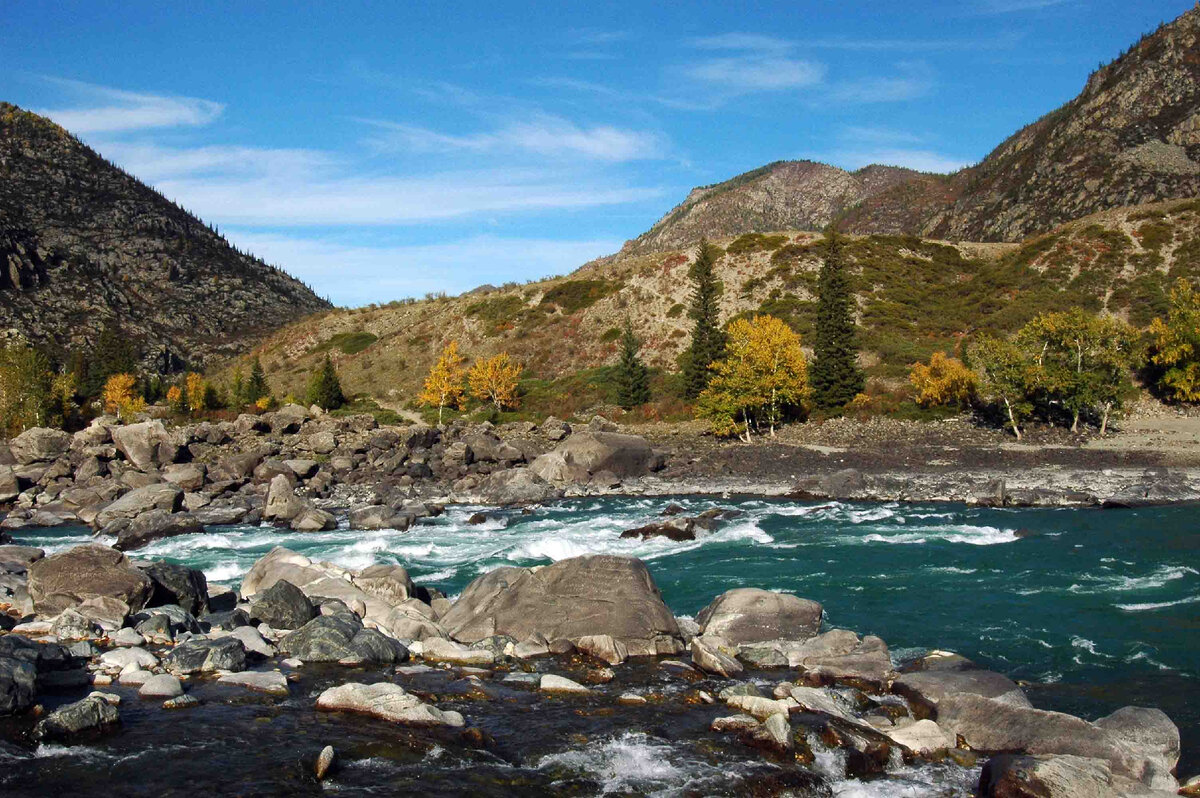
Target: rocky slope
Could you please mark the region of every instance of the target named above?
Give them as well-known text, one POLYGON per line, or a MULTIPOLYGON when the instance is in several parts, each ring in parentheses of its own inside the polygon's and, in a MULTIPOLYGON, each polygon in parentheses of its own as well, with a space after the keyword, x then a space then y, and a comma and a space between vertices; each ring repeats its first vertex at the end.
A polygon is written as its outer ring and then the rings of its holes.
POLYGON ((16 328, 30 340, 61 349, 87 349, 107 324, 116 319, 151 364, 177 359, 192 362, 241 350, 247 337, 272 330, 303 315, 328 308, 329 304, 289 275, 237 250, 204 223, 107 161, 52 121, 0 102, 0 328, 16 328))
POLYGON ((927 175, 890 167, 870 166, 853 173, 813 162, 776 162, 715 185, 694 189, 685 201, 626 247, 631 252, 671 249, 694 243, 701 235, 716 237, 776 229, 818 230, 835 219, 846 232, 908 234, 957 241, 1014 242, 1100 210, 1169 199, 1200 197, 1200 9, 1194 8, 1141 40, 1118 59, 1092 74, 1078 97, 1012 135, 979 164, 949 175, 927 175))

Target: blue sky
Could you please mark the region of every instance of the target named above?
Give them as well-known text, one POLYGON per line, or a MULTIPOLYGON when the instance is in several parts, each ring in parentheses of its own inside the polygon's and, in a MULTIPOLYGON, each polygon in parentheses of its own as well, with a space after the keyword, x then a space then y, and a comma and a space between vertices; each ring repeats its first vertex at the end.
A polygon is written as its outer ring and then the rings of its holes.
POLYGON ((697 185, 713 183, 774 160, 810 158, 853 169, 875 161, 943 172, 977 161, 1016 129, 1073 97, 1098 63, 1110 60, 1148 30, 1192 7, 1192 0, 961 0, 957 2, 559 3, 245 2, 10 2, 0 3, 0 98, 47 114, 112 159, 226 232, 231 239, 304 279, 339 305, 355 305, 567 272, 644 231, 697 185))

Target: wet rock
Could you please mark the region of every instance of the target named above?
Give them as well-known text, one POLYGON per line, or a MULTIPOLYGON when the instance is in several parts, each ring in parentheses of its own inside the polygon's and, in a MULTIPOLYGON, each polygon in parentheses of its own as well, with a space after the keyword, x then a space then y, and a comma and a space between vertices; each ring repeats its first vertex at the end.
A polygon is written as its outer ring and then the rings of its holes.
POLYGON ((59 741, 66 740, 85 732, 98 732, 107 730, 120 722, 119 711, 103 698, 89 697, 59 708, 40 721, 35 728, 34 735, 39 739, 47 741, 59 741))
POLYGON ((673 518, 665 522, 648 525, 623 531, 620 537, 624 539, 640 538, 644 540, 659 537, 678 542, 695 540, 695 534, 696 524, 694 519, 688 518, 673 518))
POLYGON ((240 671, 246 668, 246 651, 241 641, 230 636, 211 640, 190 640, 177 646, 164 660, 164 665, 168 671, 181 675, 218 671, 240 671))
POLYGON ((539 689, 544 692, 557 693, 582 694, 591 693, 590 688, 564 677, 552 674, 544 674, 539 681, 539 689))
POLYGON ((938 750, 954 748, 956 744, 955 735, 944 730, 933 721, 928 719, 923 719, 883 732, 893 741, 920 755, 928 755, 938 750))
POLYGON ((51 634, 62 640, 85 640, 94 639, 103 635, 103 630, 94 621, 73 609, 67 608, 54 621, 51 627, 51 634))
POLYGON ((32 564, 29 569, 28 589, 38 614, 54 615, 69 607, 74 607, 90 598, 106 596, 121 600, 133 611, 141 610, 152 594, 152 581, 139 570, 120 552, 99 544, 86 544, 47 557, 32 564))
POLYGON ((721 652, 716 645, 700 637, 692 639, 690 646, 692 663, 698 668, 708 673, 728 678, 732 678, 742 673, 743 669, 740 663, 735 659, 721 652))
POLYGON ((196 698, 190 695, 186 694, 164 701, 162 705, 164 709, 169 710, 193 708, 199 706, 201 702, 196 698))
POLYGON ((106 534, 115 531, 117 538, 114 548, 123 551, 132 551, 143 547, 156 540, 184 535, 203 534, 205 528, 193 514, 185 512, 171 512, 156 509, 143 513, 132 519, 120 519, 103 528, 106 534))
POLYGON ((1010 705, 1020 707, 1032 706, 1023 692, 1014 682, 1001 674, 984 670, 949 671, 937 670, 903 674, 893 682, 893 692, 906 698, 917 714, 922 717, 936 717, 938 704, 946 696, 967 693, 997 700, 1010 705))
POLYGON ((218 678, 218 683, 230 686, 236 686, 273 695, 289 695, 289 689, 286 677, 278 671, 272 671, 260 672, 246 671, 242 672, 223 675, 218 678))
POLYGON ((739 733, 752 731, 760 725, 760 721, 751 715, 743 714, 728 716, 715 718, 710 725, 711 730, 719 732, 732 732, 739 733))
POLYGON ((183 694, 184 690, 181 682, 176 676, 169 674, 157 674, 145 681, 139 689, 139 697, 144 698, 153 698, 170 699, 183 694))
POLYGON ((782 752, 791 750, 793 746, 792 730, 786 714, 772 714, 759 727, 751 732, 752 739, 758 743, 782 752))
POLYGON ((611 665, 618 665, 624 662, 628 657, 628 651, 625 645, 619 641, 615 640, 609 635, 588 635, 573 641, 575 646, 578 651, 606 662, 611 665))
POLYGON ((462 715, 453 711, 444 711, 422 702, 399 686, 388 682, 371 684, 350 683, 331 688, 323 692, 317 700, 318 710, 355 712, 397 723, 422 726, 438 726, 461 727, 465 724, 462 715))
POLYGON ((0 656, 0 716, 16 714, 24 711, 33 705, 36 693, 37 670, 33 663, 6 656, 0 656))
POLYGON ((251 620, 267 624, 276 629, 298 629, 317 616, 317 610, 305 594, 293 584, 285 580, 280 580, 256 596, 248 611, 251 620))
POLYGON ((321 782, 335 771, 337 763, 337 758, 335 750, 332 746, 327 745, 322 750, 318 756, 314 770, 316 779, 321 782))
POLYGON ((248 654, 252 654, 264 658, 274 657, 278 650, 265 640, 255 628, 247 625, 233 629, 228 635, 241 641, 248 654))
POLYGON ((142 571, 150 578, 153 584, 153 592, 147 606, 177 605, 190 614, 197 615, 203 614, 208 607, 208 596, 209 590, 206 577, 201 570, 166 562, 155 562, 141 567, 142 571))
POLYGON ((819 633, 823 611, 819 603, 787 594, 753 588, 739 588, 724 592, 700 612, 696 619, 705 635, 719 637, 734 645, 775 640, 805 640, 819 633))
POLYGON ((590 635, 607 635, 624 644, 631 656, 677 653, 682 647, 678 626, 643 563, 635 559, 605 555, 594 555, 562 560, 539 569, 499 568, 473 581, 439 622, 456 639, 470 643, 501 633, 522 641, 537 632, 547 639, 576 639, 590 635))
MULTIPOLYGON (((799 710, 828 715, 853 723, 859 722, 847 707, 831 690, 794 685, 788 687, 784 692, 787 698, 791 699, 799 710)), ((781 697, 778 691, 775 696, 781 697)))

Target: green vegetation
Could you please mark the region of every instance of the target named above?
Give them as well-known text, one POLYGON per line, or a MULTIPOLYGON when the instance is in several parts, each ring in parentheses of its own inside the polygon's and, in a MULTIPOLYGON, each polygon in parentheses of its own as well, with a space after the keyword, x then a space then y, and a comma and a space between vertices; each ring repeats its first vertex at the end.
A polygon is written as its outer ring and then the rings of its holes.
POLYGON ((310 380, 305 400, 311 405, 316 405, 325 410, 337 410, 346 403, 346 398, 343 392, 337 372, 327 353, 321 365, 313 374, 310 380))
POLYGON ((747 233, 734 240, 725 250, 726 254, 736 256, 762 251, 769 251, 776 250, 786 243, 788 239, 786 235, 765 235, 761 233, 747 233))
POLYGON ((313 348, 312 353, 328 352, 335 348, 347 355, 353 355, 362 352, 378 340, 377 335, 364 331, 356 331, 336 334, 326 341, 313 348))
POLYGON ((651 398, 648 370, 642 361, 639 354, 641 343, 634 334, 631 320, 627 318, 621 336, 621 350, 615 373, 618 404, 627 410, 649 402, 651 398))
POLYGON ((540 303, 543 307, 555 306, 565 315, 571 315, 587 308, 618 290, 619 285, 613 281, 601 280, 567 280, 556 285, 545 292, 540 303))
POLYGON ((1153 338, 1152 362, 1158 372, 1155 376, 1158 389, 1169 399, 1180 402, 1200 402, 1200 295, 1186 280, 1180 280, 1171 291, 1169 310, 1165 318, 1155 319, 1150 331, 1153 338))
POLYGON ((604 343, 610 343, 622 337, 622 329, 617 327, 613 327, 608 329, 600 336, 599 340, 604 343))
POLYGON ((481 300, 471 303, 465 309, 465 314, 484 322, 491 333, 495 334, 511 328, 516 324, 518 319, 526 309, 526 303, 521 297, 514 295, 508 295, 481 300))
POLYGON ((818 408, 829 411, 840 410, 864 389, 865 379, 857 364, 857 332, 854 316, 854 297, 844 261, 842 239, 832 226, 826 234, 825 252, 819 280, 814 343, 814 360, 811 372, 813 400, 818 408))
POLYGON ((722 284, 716 278, 714 269, 719 256, 716 250, 706 239, 702 239, 698 248, 696 260, 688 272, 693 284, 690 315, 694 322, 691 344, 682 357, 686 398, 696 399, 708 385, 711 377, 710 365, 723 358, 725 353, 725 335, 719 324, 719 300, 723 290, 722 284))

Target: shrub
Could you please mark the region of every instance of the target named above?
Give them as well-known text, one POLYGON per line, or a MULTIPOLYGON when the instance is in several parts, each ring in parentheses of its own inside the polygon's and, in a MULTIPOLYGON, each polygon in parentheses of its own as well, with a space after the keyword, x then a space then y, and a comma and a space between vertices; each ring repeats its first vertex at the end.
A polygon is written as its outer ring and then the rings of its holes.
POLYGON ((942 406, 947 405, 965 408, 972 400, 978 388, 978 375, 956 358, 948 357, 943 352, 934 352, 928 365, 917 363, 912 364, 910 374, 910 382, 916 393, 915 400, 923 407, 942 406))
POLYGON ((603 280, 568 280, 557 285, 546 291, 541 301, 541 306, 555 306, 565 315, 571 315, 592 305, 615 292, 619 288, 614 282, 603 280))

